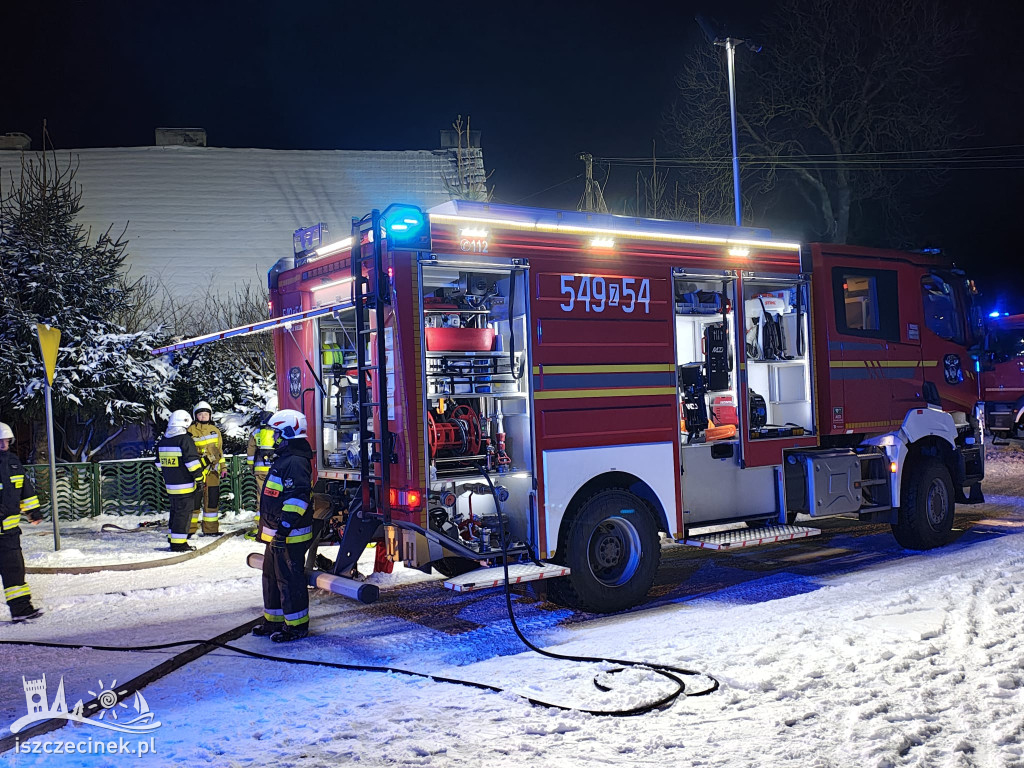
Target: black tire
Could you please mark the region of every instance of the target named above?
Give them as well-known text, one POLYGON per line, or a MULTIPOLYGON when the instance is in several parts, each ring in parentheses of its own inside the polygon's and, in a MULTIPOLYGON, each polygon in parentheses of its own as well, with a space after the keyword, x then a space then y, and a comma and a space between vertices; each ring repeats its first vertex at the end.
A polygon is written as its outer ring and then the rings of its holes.
POLYGON ((654 517, 645 501, 625 489, 613 488, 597 492, 582 503, 570 524, 565 540, 564 553, 560 552, 558 559, 570 567, 570 576, 550 582, 549 595, 556 601, 584 611, 602 613, 624 610, 641 602, 651 587, 660 561, 660 541, 654 517))
POLYGON ((450 556, 452 557, 445 557, 430 563, 431 567, 443 576, 447 578, 451 578, 471 571, 480 567, 478 562, 466 558, 450 556))
POLYGON ((948 469, 937 459, 930 457, 920 457, 911 463, 908 476, 904 478, 901 490, 901 503, 898 513, 898 521, 892 525, 892 532, 897 542, 906 549, 923 550, 934 548, 948 542, 954 519, 955 495, 953 485, 948 469))

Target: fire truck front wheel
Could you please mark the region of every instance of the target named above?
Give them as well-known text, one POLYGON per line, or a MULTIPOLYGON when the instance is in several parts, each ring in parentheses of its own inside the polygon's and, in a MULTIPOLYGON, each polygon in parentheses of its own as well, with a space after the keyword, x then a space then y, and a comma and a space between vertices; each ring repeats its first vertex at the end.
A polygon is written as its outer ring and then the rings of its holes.
POLYGON ((623 610, 642 602, 652 584, 660 561, 660 542, 657 526, 648 506, 643 500, 625 489, 611 488, 598 491, 581 504, 567 531, 562 559, 570 569, 570 576, 551 583, 554 599, 582 610, 602 613, 623 610))
POLYGON ((902 547, 914 550, 930 549, 944 544, 948 539, 953 525, 955 496, 953 485, 948 468, 935 457, 920 456, 911 465, 908 476, 904 478, 901 491, 901 505, 898 512, 898 521, 892 525, 893 536, 902 547))

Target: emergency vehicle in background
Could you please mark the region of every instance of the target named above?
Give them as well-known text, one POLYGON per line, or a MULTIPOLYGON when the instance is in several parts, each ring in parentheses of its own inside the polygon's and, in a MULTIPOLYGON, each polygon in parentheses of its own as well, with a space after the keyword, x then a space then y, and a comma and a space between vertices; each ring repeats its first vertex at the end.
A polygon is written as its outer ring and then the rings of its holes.
POLYGON ((973 368, 967 349, 980 341, 981 329, 968 280, 935 255, 779 241, 764 230, 456 201, 427 211, 397 204, 354 221, 351 237, 281 260, 269 274, 272 320, 184 344, 273 328, 280 406, 306 413, 316 458, 317 490, 342 500, 335 523, 324 525, 320 544, 341 543, 330 573, 311 570, 311 582, 368 601, 376 595, 347 577, 369 541, 408 566, 439 569, 457 591, 501 585, 506 563, 512 582, 551 578, 549 595, 589 611, 615 611, 640 603, 654 580, 663 540, 719 550, 816 535, 817 528, 793 525, 799 513, 814 519, 840 514, 889 524, 900 545, 922 550, 943 544, 951 530, 955 502, 979 501, 984 458, 973 368))
POLYGON ((994 436, 1000 438, 1015 438, 1024 437, 1024 314, 998 316, 988 320, 985 352, 980 359, 981 398, 984 402, 985 427, 994 436))

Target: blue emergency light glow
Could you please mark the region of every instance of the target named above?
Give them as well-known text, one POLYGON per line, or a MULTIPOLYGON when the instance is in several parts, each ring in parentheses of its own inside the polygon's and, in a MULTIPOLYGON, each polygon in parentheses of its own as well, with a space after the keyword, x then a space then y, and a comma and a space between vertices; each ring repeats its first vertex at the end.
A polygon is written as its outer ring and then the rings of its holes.
POLYGON ((1000 313, 997 311, 993 311, 989 313, 989 317, 995 318, 1000 316, 1000 313))
POLYGON ((381 215, 382 223, 391 249, 410 250, 429 250, 430 244, 430 235, 427 217, 417 206, 394 204, 385 209, 381 215))

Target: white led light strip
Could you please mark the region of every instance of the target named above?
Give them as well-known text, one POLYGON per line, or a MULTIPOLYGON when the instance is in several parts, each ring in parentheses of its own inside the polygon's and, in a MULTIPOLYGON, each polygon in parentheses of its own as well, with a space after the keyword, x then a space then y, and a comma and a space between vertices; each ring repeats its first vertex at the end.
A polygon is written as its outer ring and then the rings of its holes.
POLYGON ((311 287, 310 290, 314 292, 338 286, 351 282, 355 279, 352 277, 345 278, 311 287))
POLYGON ((734 246, 749 246, 766 249, 799 251, 800 243, 682 234, 587 227, 560 223, 542 223, 436 213, 430 213, 431 220, 458 222, 470 222, 523 230, 590 235, 609 238, 615 235, 624 238, 658 240, 673 242, 734 246))

